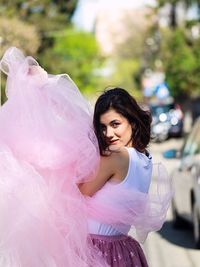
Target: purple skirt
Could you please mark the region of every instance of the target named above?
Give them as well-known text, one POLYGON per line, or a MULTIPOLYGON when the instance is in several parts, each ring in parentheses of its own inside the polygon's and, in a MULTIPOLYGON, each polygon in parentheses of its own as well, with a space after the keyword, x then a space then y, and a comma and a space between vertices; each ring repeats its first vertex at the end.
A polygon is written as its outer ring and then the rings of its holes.
POLYGON ((90 236, 92 244, 98 251, 97 253, 103 257, 107 262, 110 267, 148 267, 148 265, 143 251, 140 245, 136 240, 129 236, 124 235, 116 236, 110 236, 98 235, 90 234, 90 236))

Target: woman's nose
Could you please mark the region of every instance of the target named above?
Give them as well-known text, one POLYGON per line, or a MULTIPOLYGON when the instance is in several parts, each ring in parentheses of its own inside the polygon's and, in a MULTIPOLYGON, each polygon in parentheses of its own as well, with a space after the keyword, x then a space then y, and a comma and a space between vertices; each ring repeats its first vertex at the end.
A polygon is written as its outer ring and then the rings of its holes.
POLYGON ((107 127, 106 132, 106 137, 109 138, 113 137, 114 133, 113 134, 113 129, 111 127, 107 127))

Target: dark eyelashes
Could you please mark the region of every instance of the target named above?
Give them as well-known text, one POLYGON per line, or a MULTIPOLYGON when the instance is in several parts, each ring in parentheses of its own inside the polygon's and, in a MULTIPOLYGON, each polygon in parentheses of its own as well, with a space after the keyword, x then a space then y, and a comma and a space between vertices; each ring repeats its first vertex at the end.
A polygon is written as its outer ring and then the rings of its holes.
MULTIPOLYGON (((116 127, 120 125, 120 123, 118 122, 112 122, 110 125, 115 128, 116 127)), ((103 132, 104 131, 106 130, 106 126, 105 125, 101 125, 100 128, 103 132)))
POLYGON ((121 124, 119 123, 112 123, 112 126, 115 127, 121 124))

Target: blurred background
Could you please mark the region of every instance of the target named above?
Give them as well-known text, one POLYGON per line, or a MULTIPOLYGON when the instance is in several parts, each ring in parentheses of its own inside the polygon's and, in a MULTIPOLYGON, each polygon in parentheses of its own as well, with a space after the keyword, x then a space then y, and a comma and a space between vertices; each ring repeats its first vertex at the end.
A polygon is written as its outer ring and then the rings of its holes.
MULTIPOLYGON (((175 184, 175 195, 166 223, 160 232, 151 234, 145 246, 145 250, 151 267, 200 267, 200 123, 199 118, 200 112, 200 0, 71 0, 0 0, 0 58, 8 47, 15 46, 22 50, 25 54, 32 56, 51 74, 68 73, 91 103, 95 101, 96 97, 108 86, 117 86, 127 89, 141 104, 144 108, 150 110, 153 118, 152 127, 152 140, 150 149, 155 161, 164 161, 175 184)), ((6 101, 5 88, 5 76, 1 73, 1 100, 2 104, 6 101)))
POLYGON ((25 54, 34 56, 46 70, 53 74, 67 72, 77 84, 83 93, 91 95, 108 86, 121 86, 132 92, 138 100, 148 99, 153 96, 157 96, 165 98, 167 93, 175 98, 183 107, 200 96, 200 78, 198 74, 200 67, 200 52, 199 48, 200 38, 199 22, 200 18, 200 5, 198 0, 142 0, 138 1, 128 0, 33 0, 26 1, 15 0, 0 0, 0 57, 8 47, 15 46, 23 50, 25 54))

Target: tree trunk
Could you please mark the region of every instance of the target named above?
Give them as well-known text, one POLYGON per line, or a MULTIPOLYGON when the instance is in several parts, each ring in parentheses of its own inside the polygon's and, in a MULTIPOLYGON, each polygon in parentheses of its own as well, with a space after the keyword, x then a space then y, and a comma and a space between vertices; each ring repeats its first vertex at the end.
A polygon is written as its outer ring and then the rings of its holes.
POLYGON ((175 3, 171 3, 170 18, 170 26, 173 30, 174 29, 177 27, 177 17, 176 10, 177 4, 175 3))

